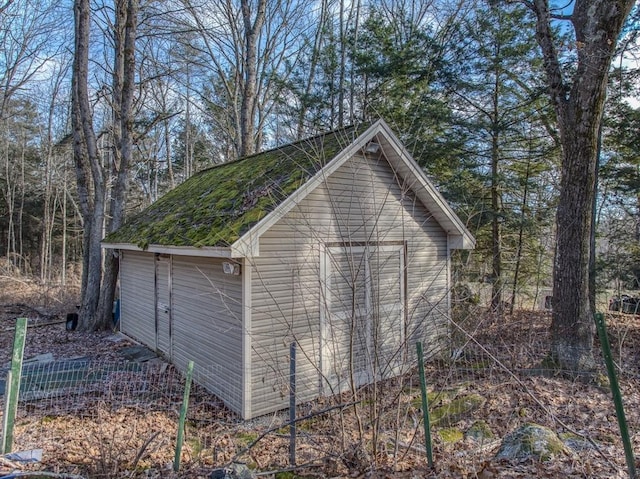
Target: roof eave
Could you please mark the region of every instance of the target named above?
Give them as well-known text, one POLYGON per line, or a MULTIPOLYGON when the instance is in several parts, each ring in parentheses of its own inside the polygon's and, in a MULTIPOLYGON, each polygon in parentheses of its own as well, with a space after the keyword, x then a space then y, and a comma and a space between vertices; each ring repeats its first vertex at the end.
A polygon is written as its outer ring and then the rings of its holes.
POLYGON ((225 247, 185 247, 175 246, 155 245, 157 244, 149 245, 146 249, 131 243, 112 243, 104 242, 100 245, 105 249, 112 249, 134 251, 183 256, 208 257, 221 258, 233 258, 231 248, 225 247))
POLYGON ((475 248, 476 242, 472 236, 468 235, 449 235, 449 249, 456 250, 471 250, 475 248))

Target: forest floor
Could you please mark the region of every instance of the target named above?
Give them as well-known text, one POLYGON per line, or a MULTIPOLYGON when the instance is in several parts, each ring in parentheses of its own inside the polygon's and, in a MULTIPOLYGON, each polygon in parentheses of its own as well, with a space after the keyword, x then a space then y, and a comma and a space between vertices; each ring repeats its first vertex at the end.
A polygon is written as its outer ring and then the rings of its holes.
MULTIPOLYGON (((133 405, 114 406, 104 402, 83 407, 83 398, 74 394, 55 403, 50 399, 19 408, 14 449, 44 449, 41 463, 26 466, 0 459, 0 477, 14 468, 80 475, 84 477, 207 478, 213 469, 240 460, 267 477, 284 479, 296 477, 447 478, 520 478, 531 477, 602 478, 629 477, 610 390, 598 381, 573 380, 560 375, 532 373, 532 367, 540 363, 548 343, 549 313, 521 311, 501 319, 475 314, 474 341, 480 344, 472 361, 427 365, 427 381, 431 392, 438 391, 460 398, 482 397, 475 409, 432 427, 434 469, 427 468, 421 420, 419 383, 415 371, 377 387, 361 391, 356 406, 338 407, 354 401, 352 397, 324 399, 302 406, 297 414, 309 417, 298 424, 297 468, 290 468, 287 414, 279 413, 243 423, 213 396, 194 385, 180 472, 172 472, 180 394, 152 404, 140 399, 133 405), (573 434, 579 447, 563 450, 545 461, 528 457, 515 460, 496 459, 501 440, 519 426, 529 423, 543 424, 559 434, 573 434), (466 433, 481 422, 490 433, 479 441, 466 433)), ((104 362, 122 361, 123 351, 134 343, 114 332, 86 333, 65 330, 65 313, 74 308, 73 294, 66 299, 54 291, 43 292, 35 285, 21 284, 20 293, 8 294, 7 283, 0 294, 0 370, 10 361, 15 317, 29 317, 25 359, 49 353, 57 360, 82 357, 104 362)), ((622 392, 634 450, 640 449, 640 316, 607 314, 610 339, 619 370, 622 392)), ((161 370, 164 376, 175 373, 171 366, 161 370)))

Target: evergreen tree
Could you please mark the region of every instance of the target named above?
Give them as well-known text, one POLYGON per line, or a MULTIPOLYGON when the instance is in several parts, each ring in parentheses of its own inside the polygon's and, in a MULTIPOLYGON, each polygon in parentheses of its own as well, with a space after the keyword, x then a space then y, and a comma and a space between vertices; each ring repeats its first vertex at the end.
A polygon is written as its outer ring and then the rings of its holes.
POLYGON ((543 74, 537 44, 527 33, 527 27, 532 28, 534 18, 530 13, 514 5, 499 7, 489 2, 479 2, 474 14, 465 19, 462 29, 461 55, 456 74, 451 76, 449 86, 460 127, 467 132, 467 153, 484 187, 478 200, 477 250, 488 262, 486 278, 492 285, 491 308, 501 313, 506 302, 503 296, 511 280, 511 308, 520 282, 527 278, 523 264, 523 254, 527 251, 536 251, 539 237, 536 232, 542 225, 536 223, 548 219, 548 210, 544 204, 535 208, 531 202, 537 198, 535 189, 542 174, 553 167, 553 144, 544 125, 554 121, 540 78, 543 74), (540 207, 547 211, 542 216, 540 207))
POLYGON ((612 73, 609 89, 609 97, 603 121, 603 131, 602 150, 600 159, 598 225, 598 274, 600 286, 614 285, 617 290, 640 287, 640 138, 637 133, 640 129, 640 109, 631 105, 628 99, 637 97, 637 79, 640 72, 617 69, 612 73))

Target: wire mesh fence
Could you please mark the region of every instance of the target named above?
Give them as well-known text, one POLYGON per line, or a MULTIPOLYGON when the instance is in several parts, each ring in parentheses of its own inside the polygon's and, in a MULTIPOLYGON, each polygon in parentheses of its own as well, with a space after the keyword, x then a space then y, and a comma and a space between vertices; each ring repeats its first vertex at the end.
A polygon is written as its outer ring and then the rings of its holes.
POLYGON ((174 368, 165 363, 142 363, 123 361, 93 361, 87 358, 69 360, 45 361, 28 364, 23 367, 20 391, 20 403, 31 415, 40 410, 43 414, 71 414, 91 409, 96 403, 108 404, 112 408, 137 407, 143 404, 147 407, 164 407, 173 401, 179 401, 181 392, 181 377, 174 368))
MULTIPOLYGON (((521 477, 565 475, 569 477, 625 477, 625 463, 606 378, 596 375, 589 380, 544 368, 548 325, 524 314, 505 320, 478 316, 473 323, 451 325, 465 333, 453 334, 450 355, 427 360, 425 370, 436 471, 427 471, 419 378, 415 367, 402 376, 297 406, 296 469, 315 476, 339 477, 374 471, 419 471, 439 477, 481 477, 482 472, 497 468, 494 477, 521 477), (510 463, 508 475, 500 475, 500 466, 495 460, 505 437, 525 424, 537 424, 557 433, 563 444, 552 460, 522 460, 510 463)), ((160 361, 142 362, 78 359, 36 362, 24 366, 13 450, 44 449, 43 462, 38 467, 96 477, 201 477, 213 468, 241 460, 260 471, 280 471, 289 469, 289 444, 288 411, 284 411, 243 422, 208 392, 194 384, 188 413, 181 471, 176 474, 171 470, 184 383, 182 375, 172 366, 160 361)), ((637 318, 617 316, 610 323, 611 340, 627 405, 640 405, 637 343, 640 333, 637 318)), ((631 431, 640 431, 640 411, 631 406, 627 414, 631 431)), ((640 444, 640 436, 631 435, 636 449, 640 444)))

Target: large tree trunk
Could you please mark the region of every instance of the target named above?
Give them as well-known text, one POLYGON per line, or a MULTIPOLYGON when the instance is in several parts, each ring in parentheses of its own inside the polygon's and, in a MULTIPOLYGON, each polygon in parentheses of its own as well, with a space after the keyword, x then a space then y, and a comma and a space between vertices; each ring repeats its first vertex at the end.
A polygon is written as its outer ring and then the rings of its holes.
POLYGON ((83 271, 81 295, 80 328, 84 330, 95 330, 95 315, 98 305, 102 274, 102 254, 100 244, 102 238, 104 214, 104 183, 93 126, 91 109, 88 92, 88 60, 90 17, 90 6, 88 0, 77 0, 74 4, 75 26, 75 51, 72 80, 72 115, 76 172, 78 184, 79 200, 84 221, 83 252, 83 271), (90 194, 89 179, 90 175, 93 180, 93 199, 90 194))
POLYGON ((255 128, 258 80, 257 75, 257 53, 259 36, 266 17, 266 0, 257 0, 255 19, 251 19, 251 8, 248 0, 242 0, 241 5, 244 27, 245 42, 244 81, 240 118, 240 145, 239 156, 243 157, 256 153, 255 128))
MULTIPOLYGON (((114 231, 120 227, 124 220, 126 198, 128 189, 128 173, 132 155, 133 141, 133 98, 135 86, 135 43, 137 26, 138 0, 117 0, 116 5, 116 20, 114 28, 115 48, 115 61, 113 77, 113 123, 114 155, 112 173, 115 177, 111 192, 109 231, 114 231)), ((104 272, 99 308, 96 314, 96 325, 100 330, 111 327, 112 311, 119 269, 118 257, 113 250, 106 250, 104 272)))
POLYGON ((557 214, 557 251, 554 269, 554 292, 551 355, 559 367, 576 371, 593 369, 593 356, 594 312, 589 300, 589 264, 591 251, 590 230, 593 219, 593 207, 598 149, 598 134, 603 111, 608 73, 618 36, 635 0, 576 0, 570 20, 575 32, 577 59, 572 80, 567 80, 561 67, 551 28, 552 15, 547 0, 533 0, 532 5, 537 17, 537 38, 543 53, 550 95, 556 110, 563 153, 560 199, 557 214))
MULTIPOLYGON (((76 36, 73 75, 73 112, 74 152, 79 195, 84 227, 84 245, 82 295, 80 314, 80 330, 108 329, 111 325, 111 314, 118 272, 118 262, 113 252, 109 251, 104 262, 100 243, 104 232, 106 194, 106 186, 92 121, 92 114, 88 92, 88 59, 90 16, 90 5, 88 0, 76 0, 74 6, 76 36)), ((135 68, 135 39, 137 27, 138 0, 118 0, 115 5, 116 19, 114 28, 115 52, 115 61, 113 77, 113 127, 114 153, 112 173, 115 178, 111 191, 109 231, 115 230, 122 225, 127 188, 129 163, 132 155, 133 103, 135 68)))
MULTIPOLYGON (((595 325, 589 297, 589 266, 591 247, 590 234, 595 187, 596 143, 592 125, 585 122, 571 122, 565 126, 575 129, 576 135, 567 135, 564 144, 560 198, 557 213, 557 253, 554 274, 553 297, 553 318, 551 330, 552 343, 551 348, 552 357, 561 367, 579 371, 592 369, 594 363, 592 353, 594 329, 595 325)), ((599 121, 601 111, 592 116, 599 121)))

